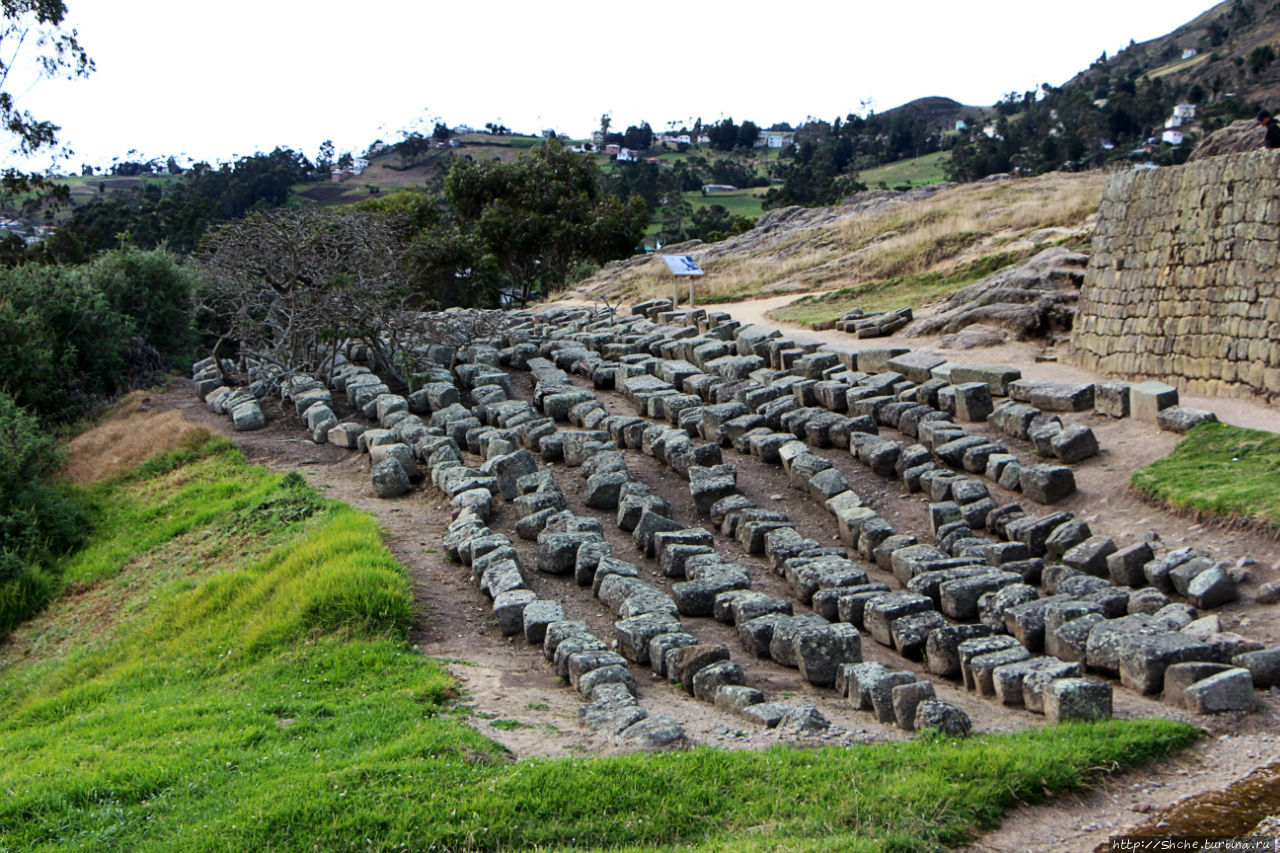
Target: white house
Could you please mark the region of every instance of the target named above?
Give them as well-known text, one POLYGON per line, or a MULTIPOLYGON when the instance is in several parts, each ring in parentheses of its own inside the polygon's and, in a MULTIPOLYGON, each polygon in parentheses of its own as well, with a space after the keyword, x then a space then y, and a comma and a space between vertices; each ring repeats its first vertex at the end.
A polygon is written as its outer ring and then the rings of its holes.
POLYGON ((1196 107, 1192 104, 1178 104, 1174 106, 1173 116, 1186 120, 1190 120, 1196 118, 1196 107))
POLYGON ((626 148, 620 148, 617 155, 617 162, 638 162, 640 158, 638 152, 632 149, 626 148))
POLYGON ((1184 139, 1182 130, 1168 129, 1163 132, 1161 139, 1163 142, 1170 145, 1181 145, 1184 139))
POLYGON ((1195 48, 1187 48, 1182 51, 1181 58, 1183 60, 1187 60, 1193 58, 1198 55, 1198 50, 1195 48))
POLYGON ((955 131, 963 131, 967 130, 967 123, 962 119, 955 121, 955 131))
POLYGON ((689 134, 682 134, 677 136, 676 136, 674 140, 676 144, 683 144, 687 145, 692 144, 691 138, 689 134))
POLYGON ((779 134, 770 134, 767 138, 767 147, 770 149, 781 149, 784 144, 784 137, 779 134))

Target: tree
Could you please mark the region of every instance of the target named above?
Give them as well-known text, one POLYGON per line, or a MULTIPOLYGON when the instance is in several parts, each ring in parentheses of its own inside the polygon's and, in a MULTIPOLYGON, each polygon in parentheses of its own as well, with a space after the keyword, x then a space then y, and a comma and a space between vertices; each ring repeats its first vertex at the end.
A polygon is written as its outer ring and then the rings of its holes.
POLYGON ((446 141, 452 136, 452 132, 448 126, 442 122, 436 122, 432 134, 432 138, 440 142, 446 141))
POLYGON ((445 182, 446 196, 454 211, 453 226, 460 232, 458 239, 471 239, 481 250, 486 267, 496 274, 500 285, 514 288, 525 301, 538 289, 544 292, 562 286, 569 272, 582 261, 602 263, 633 253, 648 222, 648 209, 643 199, 633 196, 626 203, 602 193, 594 163, 552 141, 525 154, 514 163, 479 163, 457 160, 445 182))
MULTIPOLYGON (((93 70, 93 62, 80 44, 75 29, 66 30, 63 26, 67 11, 63 0, 2 0, 3 22, 0 26, 0 123, 12 136, 11 152, 25 156, 56 146, 59 127, 50 121, 38 119, 28 111, 20 109, 13 94, 7 90, 10 74, 19 62, 32 61, 40 70, 41 78, 72 78, 88 76, 93 70)), ((24 173, 11 167, 0 170, 0 187, 7 196, 30 192, 68 197, 70 192, 41 176, 24 173)))
POLYGON ((383 356, 394 346, 405 323, 412 322, 413 295, 405 283, 401 260, 405 235, 400 218, 364 211, 329 212, 306 209, 257 213, 219 227, 207 236, 200 262, 208 277, 201 305, 218 322, 222 335, 213 351, 220 356, 223 341, 237 342, 242 355, 274 364, 286 370, 323 370, 325 357, 342 340, 358 337, 383 356))
POLYGON ((330 140, 325 140, 320 146, 318 151, 315 165, 317 171, 322 173, 322 177, 331 170, 334 163, 335 151, 334 143, 330 140))
POLYGON ((1275 61, 1276 57, 1276 52, 1273 46, 1269 44, 1265 44, 1257 47, 1252 50, 1248 59, 1250 70, 1256 77, 1262 70, 1275 61))
POLYGON ((629 126, 624 133, 621 144, 626 147, 637 150, 646 150, 652 146, 654 134, 648 122, 643 122, 641 126, 629 126))

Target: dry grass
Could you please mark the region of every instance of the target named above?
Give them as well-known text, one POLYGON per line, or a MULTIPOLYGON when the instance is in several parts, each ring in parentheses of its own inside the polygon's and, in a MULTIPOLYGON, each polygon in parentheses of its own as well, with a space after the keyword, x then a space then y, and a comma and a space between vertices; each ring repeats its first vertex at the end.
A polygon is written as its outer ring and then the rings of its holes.
MULTIPOLYGON (((695 284, 698 302, 715 303, 789 292, 801 293, 856 286, 863 283, 934 273, 945 277, 958 266, 1000 253, 1025 254, 1034 248, 1065 242, 1079 242, 1087 239, 1106 176, 1102 173, 1067 174, 1057 173, 1036 178, 960 185, 921 200, 888 205, 860 214, 834 207, 835 218, 766 235, 747 235, 740 245, 732 242, 698 247, 690 251, 708 274, 695 284)), ((605 293, 612 302, 671 296, 672 277, 657 257, 624 264, 584 281, 576 290, 578 296, 589 299, 605 293)))
POLYGON ((87 486, 124 474, 155 454, 170 451, 196 440, 199 435, 207 435, 207 430, 187 421, 176 411, 159 413, 149 410, 143 392, 134 392, 121 400, 100 424, 79 435, 68 444, 68 462, 63 475, 72 483, 87 486))

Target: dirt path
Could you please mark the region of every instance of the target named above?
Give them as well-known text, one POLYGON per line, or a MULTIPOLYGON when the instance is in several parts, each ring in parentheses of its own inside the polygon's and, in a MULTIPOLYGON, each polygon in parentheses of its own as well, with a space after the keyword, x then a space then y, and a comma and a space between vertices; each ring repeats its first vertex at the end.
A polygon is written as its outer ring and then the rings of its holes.
MULTIPOLYGON (((373 497, 367 455, 308 441, 296 417, 268 402, 269 427, 251 433, 234 433, 227 419, 213 414, 195 398, 191 383, 180 380, 150 400, 153 408, 172 411, 237 441, 250 461, 281 471, 300 471, 324 493, 377 515, 386 529, 387 544, 408 570, 422 614, 413 641, 423 653, 446 661, 472 711, 471 723, 521 758, 579 753, 602 754, 622 749, 615 739, 581 727, 576 714, 582 700, 559 682, 538 648, 500 634, 490 617, 489 602, 471 581, 468 568, 450 562, 439 547, 450 515, 446 501, 428 485, 394 501, 373 497)), ((1188 795, 1217 789, 1276 757, 1275 731, 1280 706, 1273 697, 1266 712, 1241 719, 1189 718, 1169 706, 1116 689, 1116 715, 1122 717, 1162 716, 1189 719, 1211 728, 1211 735, 1177 761, 1146 771, 1111 777, 1097 790, 1046 806, 1021 809, 971 851, 1088 850, 1118 827, 1128 826, 1188 795)), ((1257 553, 1259 581, 1275 578, 1280 543, 1189 523, 1125 493, 1128 471, 1168 451, 1145 434, 1098 430, 1108 453, 1081 467, 1079 503, 1064 507, 1085 515, 1098 530, 1118 538, 1158 529, 1167 545, 1195 544, 1217 554, 1257 553)), ((834 725, 825 743, 846 744, 904 739, 906 734, 836 700, 832 691, 810 687, 795 670, 745 656, 733 629, 708 619, 688 619, 685 626, 702 641, 726 643, 747 671, 747 682, 776 698, 815 703, 834 725)), ((680 721, 693 743, 735 748, 762 748, 777 742, 777 736, 707 704, 635 667, 641 703, 651 714, 667 714, 680 721)), ((739 489, 758 503, 785 511, 803 534, 822 542, 837 538, 833 520, 785 482, 778 469, 729 452, 739 471, 739 489)), ((919 529, 926 519, 926 503, 897 484, 874 476, 846 455, 828 454, 870 505, 899 529, 919 529)), ((530 588, 541 597, 560 600, 570 618, 585 619, 596 637, 612 638, 614 616, 585 589, 568 580, 528 572, 530 588)), ((940 697, 965 708, 981 731, 998 732, 1044 724, 1042 718, 977 697, 944 680, 933 678, 940 697)), ((575 514, 600 517, 615 555, 640 564, 656 586, 671 584, 638 558, 634 543, 606 515, 584 507, 577 496, 582 482, 576 470, 550 465, 575 514)), ((689 505, 687 484, 647 455, 626 451, 627 462, 636 477, 677 506, 677 519, 691 526, 700 524, 689 505)), ((749 568, 755 589, 790 598, 790 588, 758 559, 746 556, 736 544, 717 535, 717 551, 749 568)), ((1254 622, 1247 602, 1219 611, 1226 623, 1275 642, 1280 635, 1274 616, 1254 622)), ((866 658, 922 673, 922 668, 869 641, 863 646, 866 658)), ((612 412, 631 414, 630 406, 619 395, 601 393, 600 398, 612 412)), ((533 566, 535 544, 514 539, 524 565, 533 566)), ((501 504, 492 527, 507 530, 515 520, 501 504)), ((518 397, 531 394, 528 375, 514 374, 518 397)), ((872 569, 873 580, 888 580, 887 574, 872 569)))

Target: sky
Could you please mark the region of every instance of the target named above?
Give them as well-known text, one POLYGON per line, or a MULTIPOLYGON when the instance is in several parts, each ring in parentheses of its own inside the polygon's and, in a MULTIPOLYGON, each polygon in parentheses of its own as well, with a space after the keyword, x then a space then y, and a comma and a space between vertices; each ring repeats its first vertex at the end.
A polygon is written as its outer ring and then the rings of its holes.
MULTIPOLYGON (((60 168, 78 173, 80 164, 168 156, 216 163, 285 145, 314 158, 323 140, 332 140, 338 152, 361 152, 376 139, 395 141, 412 128, 429 132, 435 120, 477 126, 493 121, 523 132, 552 128, 563 134, 585 136, 609 113, 615 130, 647 120, 656 131, 701 117, 706 124, 725 117, 768 124, 886 110, 919 97, 939 95, 973 105, 991 105, 1005 93, 1065 82, 1103 53, 1165 34, 1215 5, 1209 0, 1163 0, 1159 3, 1076 0, 1065 4, 998 0, 887 2, 770 2, 644 4, 605 2, 382 0, 365 4, 324 0, 220 0, 213 4, 162 0, 67 0, 70 21, 97 67, 89 78, 69 81, 20 79, 17 70, 5 84, 21 108, 61 126, 60 141, 75 152, 60 168)), ((43 169, 51 160, 45 157, 24 165, 43 169)))

